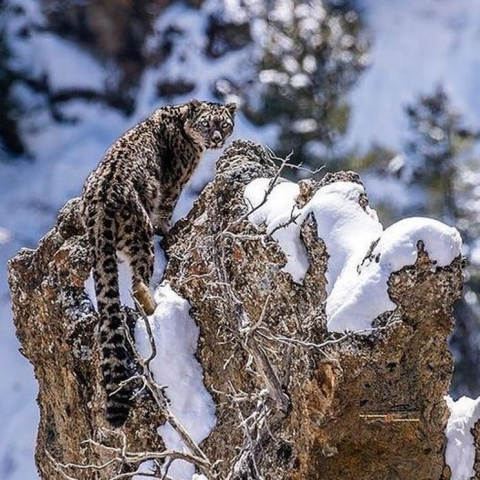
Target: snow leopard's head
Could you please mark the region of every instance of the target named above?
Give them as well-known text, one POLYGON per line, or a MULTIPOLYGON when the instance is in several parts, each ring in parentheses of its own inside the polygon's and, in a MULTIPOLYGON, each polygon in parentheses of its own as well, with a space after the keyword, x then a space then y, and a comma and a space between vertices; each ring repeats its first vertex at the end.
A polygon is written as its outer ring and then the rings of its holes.
POLYGON ((232 134, 234 126, 234 119, 237 108, 236 103, 223 104, 201 101, 194 99, 188 103, 189 109, 185 127, 188 134, 197 142, 202 144, 204 148, 211 149, 215 149, 223 147, 227 138, 232 134))

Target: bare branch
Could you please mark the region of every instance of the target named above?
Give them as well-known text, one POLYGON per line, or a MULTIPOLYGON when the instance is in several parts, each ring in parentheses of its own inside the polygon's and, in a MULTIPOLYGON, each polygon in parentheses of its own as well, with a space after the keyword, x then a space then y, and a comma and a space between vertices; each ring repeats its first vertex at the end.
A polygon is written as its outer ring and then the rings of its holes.
MULTIPOLYGON (((297 170, 304 171, 313 176, 319 173, 325 169, 326 165, 323 165, 314 170, 309 169, 308 167, 304 167, 302 162, 298 165, 290 162, 285 165, 285 167, 297 170)), ((277 156, 271 148, 267 146, 263 146, 264 149, 268 155, 270 160, 275 161, 281 162, 284 160, 277 156)), ((289 155, 289 157, 293 156, 293 150, 289 155)))
POLYGON ((148 318, 142 307, 132 295, 138 310, 145 325, 151 349, 151 353, 146 360, 137 352, 135 344, 130 334, 127 336, 135 355, 137 361, 143 368, 143 375, 145 383, 152 396, 164 415, 167 421, 179 435, 183 442, 196 458, 200 460, 197 465, 204 474, 212 476, 211 467, 211 463, 187 431, 181 424, 173 413, 170 407, 170 403, 165 393, 165 388, 157 384, 150 369, 150 364, 157 352, 155 341, 148 318))
POLYGON ((251 214, 259 210, 267 201, 269 196, 277 184, 281 174, 287 165, 288 165, 293 154, 292 151, 286 158, 281 160, 281 163, 274 176, 270 180, 268 187, 265 192, 264 197, 260 203, 256 206, 250 209, 233 222, 227 227, 223 233, 227 231, 231 228, 237 225, 248 218, 251 214))

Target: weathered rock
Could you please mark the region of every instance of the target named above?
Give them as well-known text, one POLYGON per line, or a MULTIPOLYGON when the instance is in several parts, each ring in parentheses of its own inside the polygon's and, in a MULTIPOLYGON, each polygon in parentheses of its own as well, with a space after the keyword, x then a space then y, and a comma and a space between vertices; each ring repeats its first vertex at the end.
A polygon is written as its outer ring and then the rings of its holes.
POLYGON ((473 437, 475 449, 474 471, 475 473, 474 479, 477 480, 480 478, 480 421, 477 421, 471 433, 473 437))
MULTIPOLYGON (((100 463, 105 459, 101 452, 82 442, 91 439, 113 445, 118 445, 119 438, 106 438, 100 428, 108 426, 104 418, 102 389, 100 385, 99 357, 95 345, 95 335, 96 313, 84 289, 91 267, 91 261, 79 216, 78 200, 72 200, 60 211, 57 226, 44 237, 35 251, 22 249, 9 265, 10 281, 13 302, 14 320, 22 347, 22 352, 34 366, 39 386, 38 403, 40 410, 40 422, 37 441, 36 462, 41 477, 45 479, 63 478, 53 468, 47 454, 64 463, 100 463)), ((161 420, 159 413, 146 398, 135 411, 127 428, 127 434, 135 449, 161 448, 163 444, 155 429, 155 424, 161 420), (134 426, 140 423, 146 425, 142 431, 136 431, 134 426)), ((87 480, 99 478, 94 471, 81 472, 80 478, 87 480)), ((106 469, 105 474, 111 474, 113 470, 106 469)))
MULTIPOLYGON (((444 268, 435 268, 420 243, 417 263, 390 276, 389 295, 399 308, 376 319, 379 328, 369 336, 327 334, 324 306, 328 252, 316 233, 314 216, 310 216, 300 231, 311 263, 302 286, 293 282, 290 275, 280 270, 287 260, 275 241, 245 219, 244 187, 254 178, 274 176, 275 167, 262 148, 247 142, 235 142, 219 160, 216 177, 206 188, 187 217, 179 222, 168 237, 166 247, 169 260, 165 276, 175 291, 192 303, 192 314, 201 329, 197 355, 204 370, 205 382, 217 406, 217 425, 202 447, 212 463, 221 460, 215 467, 218 478, 259 479, 258 469, 265 479, 322 480, 449 479, 443 456, 445 442, 444 431, 448 413, 443 397, 448 392, 453 364, 446 339, 452 328, 452 303, 460 296, 462 283, 461 258, 444 268), (245 427, 250 432, 251 444, 245 434, 245 427), (317 347, 328 339, 337 341, 317 347)), ((44 451, 63 463, 98 463, 109 458, 107 453, 80 442, 90 438, 118 444, 119 438, 102 438, 103 416, 98 360, 94 339, 95 313, 83 287, 91 266, 78 216, 76 200, 63 209, 56 227, 43 239, 36 251, 22 250, 9 265, 16 329, 25 355, 33 363, 39 384, 40 422, 36 461, 43 479, 63 478, 55 472, 44 451)), ((162 441, 155 432, 163 417, 147 394, 139 397, 124 430, 131 450, 162 450, 162 441)), ((304 181, 298 202, 304 204, 321 185, 341 180, 360 181, 357 175, 350 172, 329 175, 320 182, 304 181)), ((112 469, 99 472, 83 471, 78 478, 112 478, 112 469)), ((369 200, 361 198, 364 208, 369 200)))

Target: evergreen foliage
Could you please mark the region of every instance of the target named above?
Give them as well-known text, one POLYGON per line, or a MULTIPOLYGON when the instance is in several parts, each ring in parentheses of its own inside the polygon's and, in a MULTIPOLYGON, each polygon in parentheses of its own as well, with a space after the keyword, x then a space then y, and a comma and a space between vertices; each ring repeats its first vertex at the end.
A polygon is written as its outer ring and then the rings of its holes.
POLYGON ((16 80, 15 73, 10 69, 9 64, 11 56, 7 38, 6 23, 8 20, 8 11, 4 10, 0 12, 0 111, 0 161, 16 155, 20 155, 24 153, 23 143, 18 132, 18 126, 17 121, 19 110, 13 97, 12 92, 12 88, 16 80))
POLYGON ((247 112, 254 121, 261 124, 272 122, 280 126, 280 135, 278 149, 280 154, 287 154, 294 149, 294 159, 315 166, 324 162, 322 152, 331 150, 346 131, 350 111, 346 101, 346 95, 366 65, 368 42, 359 13, 353 6, 345 3, 337 5, 321 0, 306 2, 294 0, 268 12, 265 26, 266 32, 263 47, 263 54, 258 69, 260 81, 260 94, 247 105, 247 112))

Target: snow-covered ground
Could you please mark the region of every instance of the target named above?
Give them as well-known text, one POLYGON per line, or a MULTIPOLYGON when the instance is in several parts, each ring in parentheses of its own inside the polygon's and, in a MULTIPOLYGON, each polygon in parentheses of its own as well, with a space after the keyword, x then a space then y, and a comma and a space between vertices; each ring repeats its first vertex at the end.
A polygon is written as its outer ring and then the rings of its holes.
MULTIPOLYGON (((37 108, 42 100, 19 90, 31 110, 31 115, 22 132, 35 156, 34 162, 0 164, 0 264, 4 266, 21 246, 34 247, 41 236, 53 225, 57 211, 69 198, 79 194, 85 177, 95 166, 110 143, 159 104, 155 94, 155 82, 167 75, 173 79, 186 73, 196 82, 196 90, 187 97, 177 97, 176 102, 186 101, 192 96, 211 100, 211 82, 233 71, 246 74, 245 63, 255 53, 247 48, 218 59, 207 58, 201 51, 205 26, 205 11, 214 7, 215 2, 209 1, 204 10, 190 9, 184 5, 173 5, 158 22, 151 43, 170 25, 182 19, 183 40, 173 47, 177 50, 165 66, 145 72, 134 115, 127 118, 106 106, 81 101, 67 102, 61 111, 77 118, 77 123, 58 126, 45 109, 37 108)), ((349 144, 366 147, 374 142, 395 148, 402 143, 406 125, 403 108, 421 93, 430 93, 439 82, 444 84, 455 105, 473 126, 480 126, 480 26, 480 3, 475 0, 397 0, 386 2, 379 0, 362 0, 368 25, 372 30, 371 66, 363 75, 351 94, 352 118, 348 139, 349 144)), ((31 367, 19 353, 12 323, 5 269, 0 274, 0 362, 2 372, 0 386, 0 417, 2 421, 0 440, 0 478, 7 480, 33 480, 37 478, 33 461, 33 453, 38 416, 35 400, 36 386, 31 367)), ((74 45, 47 32, 41 32, 17 41, 14 61, 43 73, 52 87, 59 89, 75 85, 101 91, 112 72, 85 52, 80 52, 74 45)), ((191 183, 176 213, 177 219, 187 212, 197 191, 213 175, 216 152, 206 160, 191 183)), ((235 136, 275 145, 276 129, 255 129, 239 114, 235 136)), ((32 22, 39 24, 43 21, 35 0, 17 0, 28 10, 32 22)), ((8 28, 17 28, 12 20, 8 28)))

